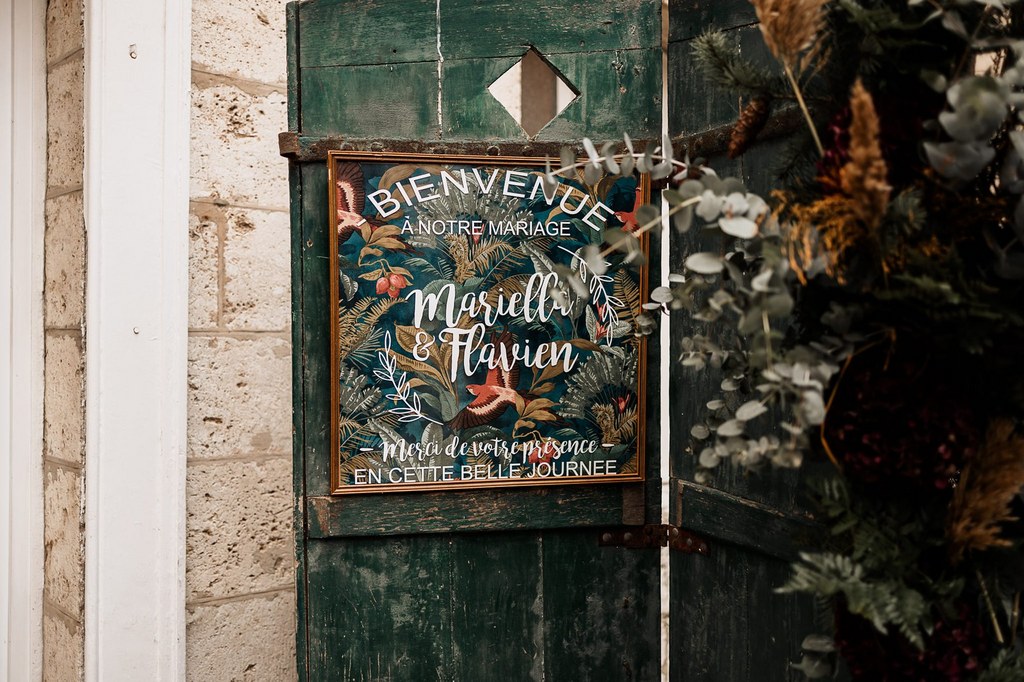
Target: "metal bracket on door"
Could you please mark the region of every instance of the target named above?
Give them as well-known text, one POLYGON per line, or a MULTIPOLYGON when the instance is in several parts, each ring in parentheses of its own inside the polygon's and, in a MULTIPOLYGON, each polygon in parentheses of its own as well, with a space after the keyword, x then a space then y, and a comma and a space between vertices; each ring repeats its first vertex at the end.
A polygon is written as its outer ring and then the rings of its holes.
POLYGON ((669 547, 674 550, 689 553, 708 554, 708 545, 703 539, 689 532, 668 524, 649 524, 643 526, 627 527, 602 531, 598 540, 599 546, 613 547, 642 548, 669 547))

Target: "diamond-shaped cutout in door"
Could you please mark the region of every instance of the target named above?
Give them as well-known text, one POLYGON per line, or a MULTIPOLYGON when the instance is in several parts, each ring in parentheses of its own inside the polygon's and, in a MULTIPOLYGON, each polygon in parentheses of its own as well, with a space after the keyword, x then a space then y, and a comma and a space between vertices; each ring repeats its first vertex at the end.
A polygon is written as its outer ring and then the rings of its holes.
POLYGON ((544 59, 535 49, 531 48, 520 60, 488 87, 489 92, 497 99, 530 137, 534 136, 579 96, 578 90, 544 59))

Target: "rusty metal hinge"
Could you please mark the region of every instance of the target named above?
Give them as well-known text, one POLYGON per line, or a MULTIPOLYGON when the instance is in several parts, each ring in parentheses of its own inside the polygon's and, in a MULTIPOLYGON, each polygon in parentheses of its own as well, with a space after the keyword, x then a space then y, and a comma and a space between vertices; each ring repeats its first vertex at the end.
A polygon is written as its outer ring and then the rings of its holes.
POLYGON ((642 526, 626 527, 602 531, 598 541, 599 546, 611 546, 631 548, 643 548, 666 547, 683 552, 707 554, 708 550, 708 545, 703 539, 689 532, 668 524, 650 524, 642 526))

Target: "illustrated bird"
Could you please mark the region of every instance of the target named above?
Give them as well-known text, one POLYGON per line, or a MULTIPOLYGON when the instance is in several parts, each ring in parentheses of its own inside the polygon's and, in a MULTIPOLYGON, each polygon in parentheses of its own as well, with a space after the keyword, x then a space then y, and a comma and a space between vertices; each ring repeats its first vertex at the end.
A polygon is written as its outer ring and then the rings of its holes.
POLYGON ((364 176, 358 164, 353 162, 345 162, 338 165, 335 178, 338 239, 339 244, 344 243, 352 234, 360 229, 364 223, 379 226, 379 221, 362 215, 365 205, 364 176))
POLYGON ((614 212, 615 217, 624 224, 622 229, 627 232, 632 232, 638 229, 639 225, 636 216, 636 212, 642 204, 641 199, 641 191, 639 187, 636 190, 634 204, 630 211, 618 211, 614 212))
MULTIPOLYGON (((467 385, 467 391, 476 397, 448 423, 450 427, 457 430, 469 428, 488 423, 499 418, 509 406, 515 405, 517 395, 523 395, 517 389, 519 377, 519 367, 513 363, 507 371, 500 362, 497 367, 488 370, 484 383, 467 385)), ((499 336, 493 333, 491 342, 504 348, 504 357, 511 357, 512 334, 506 330, 499 336)))

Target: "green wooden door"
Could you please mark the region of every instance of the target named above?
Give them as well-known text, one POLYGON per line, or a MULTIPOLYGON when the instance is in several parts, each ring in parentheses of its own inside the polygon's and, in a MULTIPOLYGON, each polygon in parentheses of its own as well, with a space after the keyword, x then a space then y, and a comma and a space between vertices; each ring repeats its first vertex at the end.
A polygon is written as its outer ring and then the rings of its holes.
MULTIPOLYGON (((693 482, 696 462, 689 430, 706 415, 706 402, 721 394, 716 390, 722 378, 709 371, 697 373, 676 366, 669 390, 671 450, 670 522, 705 539, 710 549, 703 555, 673 554, 671 565, 671 679, 675 681, 797 681, 807 679, 789 664, 800 660, 800 644, 807 634, 829 631, 828 616, 816 612, 813 598, 773 592, 789 577, 789 564, 818 530, 803 507, 802 485, 795 472, 768 469, 754 476, 733 467, 719 467, 704 485, 693 482)), ((690 41, 709 29, 725 30, 739 50, 748 57, 774 63, 763 44, 753 7, 747 0, 672 0, 670 7, 668 99, 670 128, 696 157, 704 158, 722 176, 740 177, 750 190, 766 197, 780 169, 793 119, 782 114, 767 127, 761 142, 737 160, 728 160, 725 151, 733 123, 744 103, 713 89, 693 61, 690 41)), ((671 357, 679 358, 683 338, 705 332, 707 327, 680 313, 671 320, 671 357)), ((670 254, 671 271, 680 272, 687 254, 708 249, 695 230, 672 242, 670 254)))
MULTIPOLYGON (((282 136, 282 150, 290 155, 293 234, 295 465, 298 551, 299 667, 302 680, 656 680, 659 675, 659 551, 598 547, 599 528, 658 523, 658 459, 649 457, 649 483, 335 496, 329 495, 328 195, 326 152, 331 149, 445 152, 450 154, 543 155, 584 136, 616 138, 627 126, 638 139, 658 136, 661 112, 660 3, 656 0, 592 3, 584 9, 575 3, 408 0, 385 2, 310 0, 289 5, 290 135, 282 136), (486 88, 533 47, 573 84, 580 96, 532 143, 486 88)), ((659 443, 657 423, 646 434, 651 444, 659 443)), ((656 367, 649 384, 657 395, 656 367)))
MULTIPOLYGON (((327 152, 334 149, 409 151, 513 156, 552 154, 581 138, 616 139, 624 132, 639 140, 660 138, 663 104, 661 0, 475 2, 471 0, 306 0, 288 5, 289 133, 281 135, 282 152, 291 158, 294 363, 295 498, 298 571, 298 666, 302 680, 604 681, 661 679, 660 550, 599 546, 604 529, 661 523, 661 457, 671 460, 670 521, 706 539, 707 554, 671 553, 671 678, 675 680, 799 680, 789 668, 802 635, 814 628, 811 604, 771 593, 786 578, 786 562, 809 524, 796 505, 796 481, 774 474, 754 481, 727 474, 705 486, 693 484, 688 432, 707 391, 703 380, 672 369, 669 452, 661 452, 659 344, 656 335, 648 345, 647 482, 631 484, 330 496, 330 383, 327 152), (580 96, 531 141, 486 88, 533 47, 572 83, 580 96)), ((741 174, 763 188, 776 142, 767 144, 741 167, 717 155, 721 126, 733 121, 738 103, 708 93, 689 56, 688 41, 707 26, 734 27, 738 41, 755 44, 752 13, 743 2, 672 0, 667 63, 669 126, 698 153, 713 153, 712 162, 723 173, 741 174)), ((691 323, 681 317, 672 321, 673 358, 691 323)), ((695 244, 682 241, 671 246, 670 261, 677 267, 695 244)), ((659 282, 660 243, 651 244, 651 282, 659 282)))

